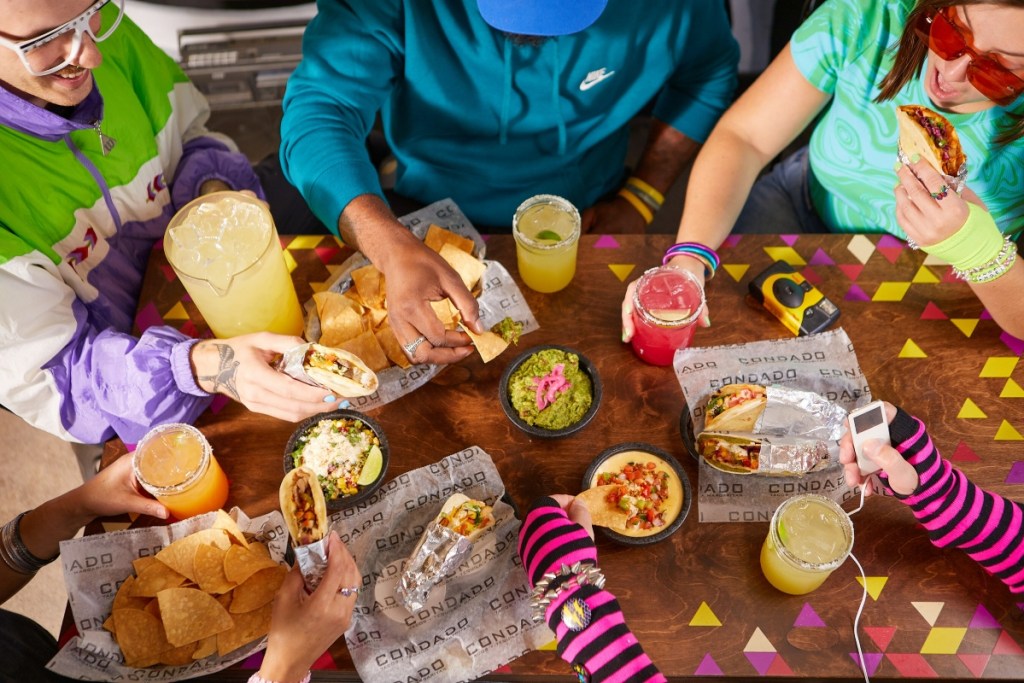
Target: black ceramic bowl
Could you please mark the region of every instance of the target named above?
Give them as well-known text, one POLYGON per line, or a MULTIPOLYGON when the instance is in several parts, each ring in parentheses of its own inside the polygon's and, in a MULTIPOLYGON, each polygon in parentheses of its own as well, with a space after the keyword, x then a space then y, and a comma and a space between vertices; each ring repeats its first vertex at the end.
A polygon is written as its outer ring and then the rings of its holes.
POLYGON ((602 527, 597 527, 601 532, 614 541, 627 545, 646 545, 660 542, 672 534, 681 526, 689 511, 692 499, 692 494, 688 477, 677 460, 671 455, 661 449, 650 444, 639 442, 627 442, 609 448, 599 454, 591 463, 585 472, 580 490, 586 490, 596 485, 597 476, 602 470, 611 469, 619 470, 631 456, 625 455, 631 452, 637 452, 636 459, 651 459, 660 460, 677 477, 682 500, 675 517, 663 527, 654 530, 625 533, 602 527))
POLYGON ((683 444, 691 456, 696 460, 700 461, 700 455, 696 443, 696 439, 693 420, 692 416, 687 407, 683 407, 679 419, 679 428, 683 444))
POLYGON ((568 347, 556 345, 539 345, 531 348, 516 356, 504 370, 499 383, 499 401, 504 412, 510 421, 523 431, 532 436, 547 439, 565 437, 580 430, 593 419, 599 407, 603 392, 600 378, 594 365, 585 357, 576 350, 568 347), (567 353, 572 353, 578 356, 580 369, 589 376, 592 386, 592 401, 590 407, 579 421, 564 428, 553 430, 528 424, 520 417, 516 408, 512 405, 509 393, 509 382, 513 373, 531 356, 546 349, 557 349, 567 353))
POLYGON ((334 411, 318 414, 308 418, 299 424, 287 442, 284 452, 284 472, 286 473, 295 468, 292 454, 300 437, 322 420, 346 419, 359 420, 367 427, 373 431, 379 440, 379 445, 382 455, 382 463, 381 470, 375 481, 370 484, 360 487, 356 493, 346 496, 326 500, 326 505, 329 510, 337 510, 352 506, 363 501, 372 495, 380 486, 384 480, 389 465, 390 453, 388 442, 383 430, 378 423, 364 414, 354 410, 346 409, 340 409, 334 411))

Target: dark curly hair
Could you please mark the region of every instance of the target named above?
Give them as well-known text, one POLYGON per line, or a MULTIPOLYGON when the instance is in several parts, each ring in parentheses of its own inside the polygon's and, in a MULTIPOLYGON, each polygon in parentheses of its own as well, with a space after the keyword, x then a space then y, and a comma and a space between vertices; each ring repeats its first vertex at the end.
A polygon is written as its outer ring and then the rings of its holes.
MULTIPOLYGON (((954 6, 989 4, 1024 9, 1024 0, 919 0, 908 16, 898 44, 895 48, 896 54, 893 67, 879 84, 881 91, 875 101, 880 103, 893 99, 900 90, 912 79, 920 75, 928 53, 928 45, 919 38, 914 28, 922 16, 933 15, 943 8, 954 6)), ((1003 111, 1009 121, 995 138, 997 144, 1004 145, 1024 137, 1024 115, 1003 111)))

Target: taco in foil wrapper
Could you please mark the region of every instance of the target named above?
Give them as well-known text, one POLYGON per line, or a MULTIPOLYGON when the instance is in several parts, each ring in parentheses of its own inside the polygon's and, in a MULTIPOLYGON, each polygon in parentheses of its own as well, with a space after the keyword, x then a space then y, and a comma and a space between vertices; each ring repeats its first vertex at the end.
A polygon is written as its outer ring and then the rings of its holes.
POLYGON ((301 546, 323 540, 328 528, 328 518, 324 494, 314 471, 307 467, 298 467, 285 474, 279 489, 279 505, 294 546, 301 546))
POLYGON ((705 429, 717 431, 749 431, 753 430, 767 402, 766 387, 761 385, 747 384, 729 384, 714 392, 708 399, 705 416, 705 429))
POLYGON ((278 366, 279 370, 303 382, 322 387, 343 397, 356 397, 367 396, 377 391, 379 380, 376 374, 356 355, 342 349, 333 348, 314 343, 310 343, 291 348, 283 357, 278 366))
POLYGON ((495 526, 495 521, 491 507, 480 501, 473 500, 462 494, 456 493, 449 498, 436 518, 427 527, 410 557, 405 564, 396 589, 396 596, 411 613, 422 609, 432 588, 461 564, 471 550, 473 541, 485 531, 495 526))
POLYGON ((725 472, 737 474, 755 474, 785 476, 798 476, 826 468, 832 464, 834 450, 826 441, 788 437, 769 437, 756 434, 702 432, 697 438, 697 448, 702 458, 711 466, 725 472))

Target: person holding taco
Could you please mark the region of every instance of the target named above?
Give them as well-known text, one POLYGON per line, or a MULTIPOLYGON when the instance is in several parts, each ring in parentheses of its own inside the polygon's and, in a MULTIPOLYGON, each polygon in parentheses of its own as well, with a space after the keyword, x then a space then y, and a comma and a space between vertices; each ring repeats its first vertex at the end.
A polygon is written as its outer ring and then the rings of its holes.
MULTIPOLYGON (((975 194, 964 196, 985 206, 995 223, 980 234, 995 238, 981 258, 994 267, 1009 260, 1009 252, 999 257, 1003 236, 1016 234, 1024 224, 1024 117, 1024 0, 827 0, 799 27, 781 53, 720 120, 696 160, 690 177, 676 244, 664 255, 664 262, 692 271, 703 281, 712 277, 718 262, 714 251, 731 232, 854 232, 887 233, 928 247, 960 231, 965 216, 942 223, 942 232, 922 231, 918 225, 938 220, 930 215, 943 203, 959 204, 945 181, 914 163, 899 172, 900 185, 894 191, 891 170, 897 155, 897 105, 918 104, 933 108, 954 124, 967 159, 967 182, 975 194), (810 126, 810 142, 757 179, 762 170, 810 126), (909 201, 930 212, 923 220, 901 217, 909 201)), ((1024 288, 1024 266, 1011 261, 995 279, 971 284, 974 292, 1004 331, 1024 337, 1024 300, 1014 294, 1024 288)), ((963 242, 945 257, 949 262, 967 258, 976 240, 965 232, 963 242)), ((623 301, 623 330, 626 341, 632 337, 631 288, 623 301)))
MULTIPOLYGON (((864 447, 865 457, 882 467, 877 473, 886 490, 909 507, 916 518, 927 531, 933 544, 941 548, 960 548, 988 572, 1003 581, 1014 594, 1024 593, 1024 556, 1020 551, 1024 544, 1024 505, 979 487, 941 456, 921 420, 886 402, 886 412, 892 446, 876 440, 867 441, 864 447), (979 511, 972 517, 972 510, 979 511)), ((851 437, 848 432, 840 442, 840 460, 843 464, 847 482, 854 486, 865 485, 869 496, 872 484, 859 469, 851 437)))
POLYGON ((569 663, 581 681, 642 681, 654 683, 666 681, 627 626, 619 604, 613 595, 602 588, 603 582, 584 584, 580 577, 585 574, 590 582, 600 575, 597 565, 597 553, 589 511, 584 504, 575 504, 572 495, 542 497, 533 503, 521 527, 518 550, 534 593, 533 606, 556 635, 558 654, 569 663))

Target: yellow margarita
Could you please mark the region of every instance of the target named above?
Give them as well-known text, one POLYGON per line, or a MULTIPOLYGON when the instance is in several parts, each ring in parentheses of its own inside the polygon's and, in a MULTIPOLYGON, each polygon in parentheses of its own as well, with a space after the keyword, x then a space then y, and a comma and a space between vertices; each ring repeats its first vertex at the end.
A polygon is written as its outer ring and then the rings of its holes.
POLYGON ((761 549, 760 562, 765 577, 774 587, 783 592, 796 595, 809 593, 818 588, 832 572, 843 563, 852 549, 854 537, 852 523, 845 511, 830 499, 814 494, 792 497, 781 504, 773 516, 768 535, 761 549))
POLYGON ((580 232, 580 216, 575 207, 565 199, 552 195, 538 195, 523 202, 517 210, 513 222, 513 234, 516 241, 518 269, 523 282, 533 290, 544 293, 556 292, 566 287, 575 275, 577 248, 580 232))
POLYGON ((304 328, 302 311, 282 253, 280 242, 270 213, 262 202, 238 192, 218 192, 199 197, 182 208, 169 223, 164 241, 164 247, 168 260, 216 337, 225 338, 253 332, 264 331, 300 336, 304 328))

